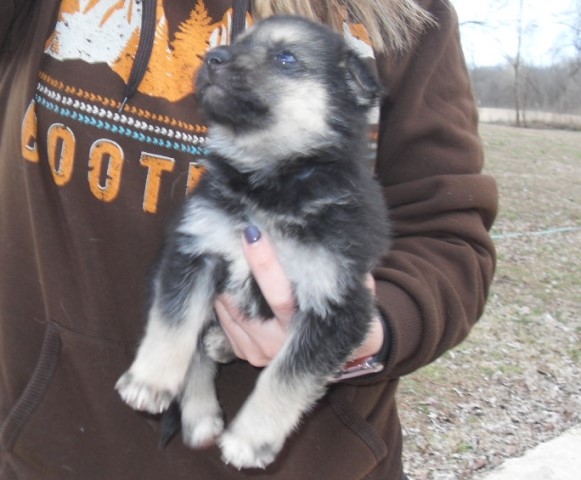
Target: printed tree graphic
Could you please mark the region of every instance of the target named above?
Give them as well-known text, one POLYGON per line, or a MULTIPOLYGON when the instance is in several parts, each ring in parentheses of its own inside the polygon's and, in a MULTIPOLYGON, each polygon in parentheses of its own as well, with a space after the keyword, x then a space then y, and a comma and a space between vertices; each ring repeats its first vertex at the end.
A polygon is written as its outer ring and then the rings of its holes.
MULTIPOLYGON (((203 56, 209 47, 216 43, 220 44, 228 33, 226 28, 229 11, 225 15, 221 22, 213 23, 204 4, 203 0, 198 0, 188 19, 180 25, 174 40, 170 43, 170 35, 162 3, 158 3, 156 18, 156 26, 154 44, 151 57, 147 71, 139 87, 139 91, 151 96, 162 97, 174 102, 194 92, 194 83, 195 73, 201 64, 203 56)), ((129 75, 139 40, 139 31, 135 31, 124 52, 111 68, 127 81, 129 75)))

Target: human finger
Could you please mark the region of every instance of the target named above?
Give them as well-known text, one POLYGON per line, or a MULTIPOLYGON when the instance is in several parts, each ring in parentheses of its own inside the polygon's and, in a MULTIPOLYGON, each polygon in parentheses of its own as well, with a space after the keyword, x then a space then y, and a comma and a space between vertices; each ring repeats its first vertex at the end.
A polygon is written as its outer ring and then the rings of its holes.
POLYGON ((274 315, 282 325, 288 327, 296 309, 291 282, 286 275, 270 241, 255 225, 250 225, 244 230, 243 250, 252 273, 265 299, 269 305, 274 315))

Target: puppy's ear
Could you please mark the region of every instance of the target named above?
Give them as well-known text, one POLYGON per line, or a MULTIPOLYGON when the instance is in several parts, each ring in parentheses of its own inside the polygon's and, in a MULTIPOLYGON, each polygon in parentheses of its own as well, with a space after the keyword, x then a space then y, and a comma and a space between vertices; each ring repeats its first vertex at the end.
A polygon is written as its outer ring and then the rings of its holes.
POLYGON ((349 87, 354 94, 359 105, 370 108, 376 105, 380 99, 385 93, 371 67, 353 51, 349 51, 346 55, 345 63, 347 75, 347 80, 349 87))

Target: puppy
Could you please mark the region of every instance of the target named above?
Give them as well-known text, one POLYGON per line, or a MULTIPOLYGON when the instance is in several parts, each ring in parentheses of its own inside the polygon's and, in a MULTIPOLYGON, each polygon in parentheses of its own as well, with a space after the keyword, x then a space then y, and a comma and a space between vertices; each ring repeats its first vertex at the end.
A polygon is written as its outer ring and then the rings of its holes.
POLYGON ((272 17, 256 24, 231 46, 211 49, 197 78, 197 92, 209 124, 207 170, 169 234, 154 276, 152 298, 145 335, 132 365, 115 386, 125 402, 135 409, 156 413, 163 412, 175 398, 182 409, 182 432, 185 443, 196 448, 218 441, 224 461, 238 468, 264 467, 271 463, 300 419, 323 396, 330 381, 365 337, 376 307, 364 277, 388 246, 388 228, 383 197, 364 160, 368 157, 368 112, 377 105, 381 89, 374 76, 343 40, 341 36, 320 25, 298 17, 272 17), (216 362, 234 358, 228 343, 213 314, 214 297, 226 291, 247 316, 268 319, 273 315, 250 272, 242 251, 242 231, 252 223, 268 236, 292 284, 297 308, 283 349, 260 374, 254 390, 230 425, 225 429, 214 385, 216 362))

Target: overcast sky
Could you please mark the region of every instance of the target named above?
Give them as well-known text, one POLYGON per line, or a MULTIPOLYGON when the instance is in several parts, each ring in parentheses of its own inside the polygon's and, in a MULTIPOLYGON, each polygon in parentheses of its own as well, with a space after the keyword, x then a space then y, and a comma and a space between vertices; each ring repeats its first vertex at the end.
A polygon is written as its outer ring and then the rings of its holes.
MULTIPOLYGON (((470 66, 498 65, 506 63, 506 56, 514 56, 517 49, 517 33, 519 0, 451 0, 460 16, 462 40, 467 61, 470 66), (468 22, 483 22, 488 25, 478 25, 468 22)), ((523 19, 523 57, 526 61, 539 65, 551 64, 560 57, 573 54, 571 48, 566 46, 570 43, 570 30, 563 24, 574 10, 574 0, 524 0, 525 8, 523 19)))

